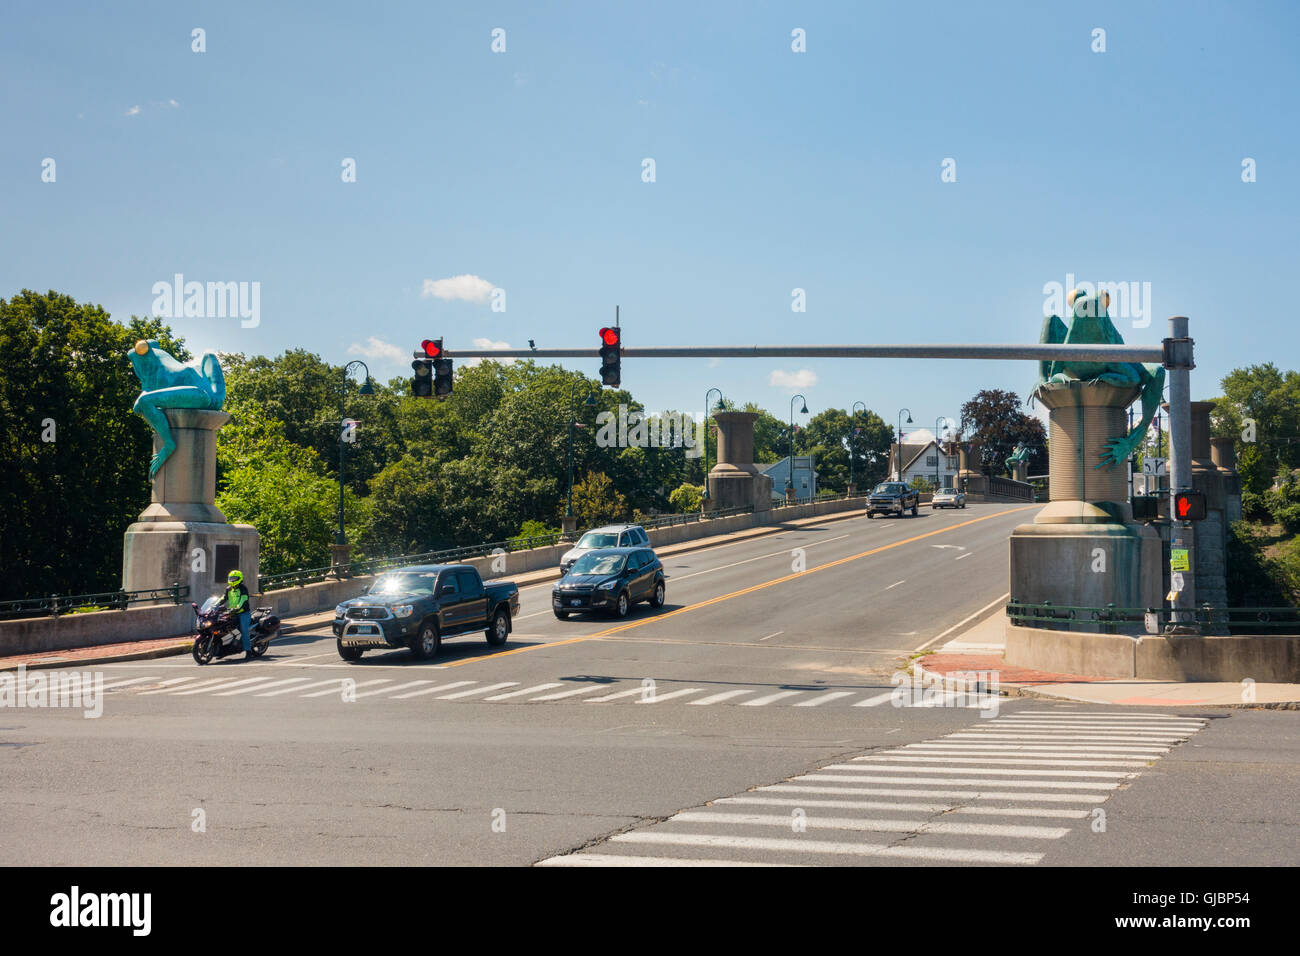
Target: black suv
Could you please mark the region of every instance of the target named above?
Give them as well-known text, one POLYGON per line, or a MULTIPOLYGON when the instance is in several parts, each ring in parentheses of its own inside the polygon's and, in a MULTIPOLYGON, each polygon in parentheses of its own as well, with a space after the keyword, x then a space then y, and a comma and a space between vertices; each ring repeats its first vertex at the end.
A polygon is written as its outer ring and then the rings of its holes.
POLYGON ((660 608, 665 602, 665 576, 661 562, 650 548, 621 547, 597 549, 583 554, 553 588, 552 595, 553 612, 557 618, 566 619, 570 613, 594 610, 605 610, 620 618, 626 617, 632 604, 645 600, 654 608, 660 608))

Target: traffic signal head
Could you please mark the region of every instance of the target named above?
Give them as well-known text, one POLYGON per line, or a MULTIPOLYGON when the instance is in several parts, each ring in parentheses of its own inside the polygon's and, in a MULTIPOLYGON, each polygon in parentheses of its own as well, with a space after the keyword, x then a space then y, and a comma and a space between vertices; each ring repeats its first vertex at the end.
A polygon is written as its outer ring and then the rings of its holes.
POLYGON ((1202 520, 1206 518, 1206 499, 1203 492, 1185 491, 1176 493, 1174 497, 1174 518, 1181 521, 1202 520))
POLYGON ((450 395, 453 389, 453 361, 449 358, 439 358, 432 362, 434 374, 433 393, 435 397, 444 398, 450 395))
POLYGON ((421 344, 423 350, 428 357, 436 359, 442 354, 442 338, 430 340, 423 340, 421 344))
POLYGON ((606 386, 619 387, 621 383, 621 331, 618 326, 599 329, 601 344, 599 352, 601 359, 601 367, 600 371, 602 384, 606 386))
POLYGON ((413 375, 412 384, 412 394, 416 397, 431 397, 433 385, 432 372, 433 362, 427 359, 418 359, 412 362, 413 375))

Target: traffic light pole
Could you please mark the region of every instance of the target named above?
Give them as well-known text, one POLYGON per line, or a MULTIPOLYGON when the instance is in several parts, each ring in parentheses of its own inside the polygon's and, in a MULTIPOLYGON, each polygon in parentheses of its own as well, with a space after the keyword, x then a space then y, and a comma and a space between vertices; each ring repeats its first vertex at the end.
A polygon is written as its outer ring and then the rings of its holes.
POLYGON ((1165 365, 1168 371, 1170 420, 1169 497, 1169 510, 1171 525, 1171 549, 1185 549, 1188 554, 1188 571, 1171 571, 1170 631, 1176 633, 1199 633, 1194 614, 1195 602, 1194 522, 1178 520, 1175 498, 1177 491, 1192 490, 1190 409, 1190 370, 1194 367, 1192 341, 1188 335, 1188 317, 1175 316, 1170 318, 1170 336, 1166 341, 1165 365), (1181 576, 1182 588, 1176 586, 1181 576))

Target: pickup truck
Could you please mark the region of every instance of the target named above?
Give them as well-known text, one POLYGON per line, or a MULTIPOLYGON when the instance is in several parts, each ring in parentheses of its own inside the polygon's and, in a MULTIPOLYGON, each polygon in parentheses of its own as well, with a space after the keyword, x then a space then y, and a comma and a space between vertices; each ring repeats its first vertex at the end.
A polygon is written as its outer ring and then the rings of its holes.
POLYGON ((358 661, 366 650, 408 647, 417 659, 433 658, 440 652, 442 637, 483 630, 489 645, 500 646, 506 642, 519 608, 518 586, 511 582, 484 584, 475 568, 468 565, 417 565, 390 570, 379 576, 364 595, 341 603, 335 609, 334 632, 340 657, 346 661, 358 661))
POLYGON ((901 516, 909 509, 914 518, 918 513, 920 493, 901 482, 881 482, 869 493, 866 509, 867 518, 870 518, 877 514, 896 514, 901 516))

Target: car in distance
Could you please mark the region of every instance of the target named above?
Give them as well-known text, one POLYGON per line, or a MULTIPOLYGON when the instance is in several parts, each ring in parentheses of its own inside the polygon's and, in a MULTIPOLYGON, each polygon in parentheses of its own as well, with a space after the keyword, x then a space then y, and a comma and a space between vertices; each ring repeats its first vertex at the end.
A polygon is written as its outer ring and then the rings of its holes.
POLYGON ((554 586, 552 592, 553 612, 558 619, 566 619, 570 613, 599 610, 604 610, 619 618, 626 617, 632 605, 645 600, 654 608, 662 607, 665 601, 665 577, 663 567, 655 553, 648 547, 618 547, 590 551, 577 559, 566 574, 554 586))
POLYGON ((867 518, 871 518, 878 514, 896 514, 901 516, 909 509, 914 518, 918 513, 920 492, 901 482, 880 482, 869 494, 866 509, 867 518))
POLYGON ((935 492, 932 501, 932 508, 935 509, 952 507, 965 509, 966 505, 966 494, 954 488, 945 488, 935 492))
POLYGON ((366 650, 408 647, 417 659, 427 659, 439 654, 442 638, 481 630, 492 647, 505 644, 519 609, 518 587, 512 582, 484 583, 474 566, 459 564, 455 565, 421 565, 398 568, 381 574, 364 595, 341 603, 335 609, 334 632, 340 657, 346 661, 358 661, 366 650))
POLYGON ((567 573, 575 561, 584 554, 596 549, 623 547, 650 546, 647 533, 641 526, 633 524, 621 524, 597 528, 587 531, 574 546, 561 557, 560 568, 562 573, 567 573))

